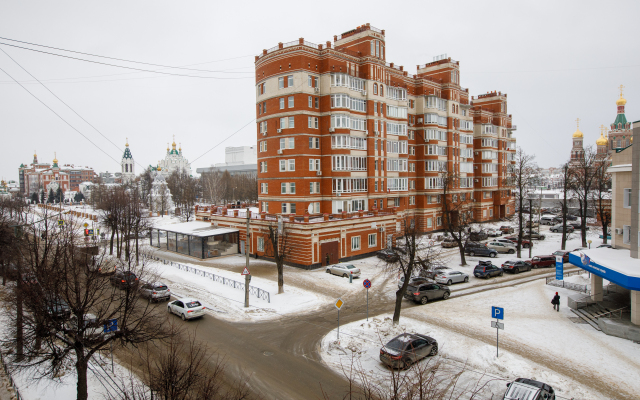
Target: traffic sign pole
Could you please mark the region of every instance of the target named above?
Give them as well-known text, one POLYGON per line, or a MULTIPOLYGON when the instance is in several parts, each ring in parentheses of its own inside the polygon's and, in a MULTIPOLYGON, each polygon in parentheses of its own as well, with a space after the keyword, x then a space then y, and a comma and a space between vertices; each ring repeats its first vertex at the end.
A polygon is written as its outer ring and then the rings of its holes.
POLYGON ((367 287, 367 322, 368 320, 368 302, 369 304, 368 297, 368 290, 369 290, 367 287))
POLYGON ((340 299, 338 299, 335 304, 335 306, 338 310, 338 322, 337 337, 338 342, 339 340, 339 326, 340 310, 344 304, 344 302, 340 299))
POLYGON ((369 304, 368 297, 368 291, 371 286, 371 282, 369 279, 365 279, 363 282, 363 286, 367 289, 367 322, 368 320, 368 302, 369 304))
POLYGON ((498 359, 499 355, 499 332, 498 321, 496 318, 496 336, 497 334, 496 341, 496 356, 498 359))
POLYGON ((338 309, 338 319, 337 334, 337 339, 339 342, 339 327, 340 313, 340 309, 338 309))

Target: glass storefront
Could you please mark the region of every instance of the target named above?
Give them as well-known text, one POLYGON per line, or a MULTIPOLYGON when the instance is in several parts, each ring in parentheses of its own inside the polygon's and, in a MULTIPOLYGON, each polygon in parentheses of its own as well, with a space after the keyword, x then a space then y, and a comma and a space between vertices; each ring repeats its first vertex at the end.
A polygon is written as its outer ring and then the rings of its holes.
POLYGON ((202 237, 167 231, 160 229, 152 229, 151 234, 151 245, 157 248, 164 249, 199 258, 209 258, 232 254, 237 254, 239 251, 239 232, 232 232, 209 236, 202 237))

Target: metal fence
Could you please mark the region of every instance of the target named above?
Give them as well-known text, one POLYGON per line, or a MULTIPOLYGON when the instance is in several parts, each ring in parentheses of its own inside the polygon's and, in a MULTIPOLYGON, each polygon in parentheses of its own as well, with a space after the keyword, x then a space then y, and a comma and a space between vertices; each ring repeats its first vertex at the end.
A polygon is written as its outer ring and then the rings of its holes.
MULTIPOLYGON (((565 288, 579 292, 583 293, 590 294, 590 289, 588 285, 577 284, 568 282, 561 280, 559 281, 555 279, 555 276, 551 276, 546 278, 546 284, 552 286, 565 288)), ((563 274, 563 277, 568 277, 570 276, 583 274, 585 272, 582 270, 577 270, 575 271, 567 272, 563 274)))
MULTIPOLYGON (((151 256, 152 259, 159 261, 166 265, 170 265, 182 270, 193 273, 195 274, 230 287, 241 290, 245 290, 245 283, 208 272, 194 267, 171 261, 165 260, 155 256, 151 256)), ((270 292, 264 290, 253 286, 249 286, 249 294, 263 300, 265 300, 270 304, 270 292)))
POLYGON ((13 379, 12 378, 10 371, 6 364, 3 356, 1 352, 0 353, 0 364, 2 364, 2 367, 6 375, 7 376, 11 387, 15 393, 15 398, 18 400, 24 400, 24 399, 20 394, 18 389, 13 379))

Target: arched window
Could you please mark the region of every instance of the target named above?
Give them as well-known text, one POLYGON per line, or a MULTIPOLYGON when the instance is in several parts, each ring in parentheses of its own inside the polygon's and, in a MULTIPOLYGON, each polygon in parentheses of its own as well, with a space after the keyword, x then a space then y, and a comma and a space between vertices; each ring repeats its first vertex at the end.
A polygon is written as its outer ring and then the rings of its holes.
POLYGON ((125 172, 128 172, 128 164, 125 164, 125 172))

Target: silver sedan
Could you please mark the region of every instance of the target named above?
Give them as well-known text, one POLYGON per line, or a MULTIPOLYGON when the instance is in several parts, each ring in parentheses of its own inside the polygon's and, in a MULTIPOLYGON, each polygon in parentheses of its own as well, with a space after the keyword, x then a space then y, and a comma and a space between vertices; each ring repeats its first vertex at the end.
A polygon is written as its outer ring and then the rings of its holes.
POLYGON ((469 282, 469 275, 465 273, 459 271, 449 270, 440 270, 434 278, 436 282, 443 284, 450 285, 454 283, 469 282))
POLYGON ((360 269, 356 267, 351 264, 345 263, 339 263, 334 265, 333 265, 326 268, 326 273, 329 273, 347 278, 351 275, 355 278, 355 277, 359 277, 361 273, 360 269))

